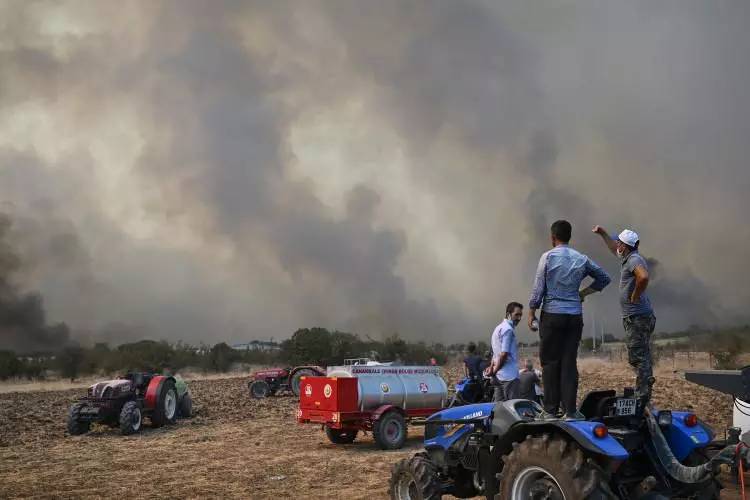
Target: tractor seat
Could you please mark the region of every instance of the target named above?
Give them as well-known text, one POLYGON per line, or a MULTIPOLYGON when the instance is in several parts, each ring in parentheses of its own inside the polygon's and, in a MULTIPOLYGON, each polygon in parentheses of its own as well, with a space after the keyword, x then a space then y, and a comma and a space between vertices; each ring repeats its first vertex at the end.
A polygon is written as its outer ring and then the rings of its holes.
POLYGON ((587 419, 602 418, 608 416, 608 409, 616 398, 616 390, 599 390, 587 393, 580 406, 580 411, 587 419))
POLYGON ((496 403, 493 412, 492 428, 494 433, 501 435, 505 433, 515 423, 521 421, 533 421, 542 410, 541 406, 537 403, 533 401, 525 399, 515 399, 496 403))

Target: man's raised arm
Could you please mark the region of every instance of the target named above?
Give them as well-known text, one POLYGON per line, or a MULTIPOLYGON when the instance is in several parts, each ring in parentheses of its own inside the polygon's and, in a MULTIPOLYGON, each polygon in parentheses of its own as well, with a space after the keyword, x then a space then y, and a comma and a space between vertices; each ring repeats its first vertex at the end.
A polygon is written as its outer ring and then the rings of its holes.
POLYGON ((611 238, 607 232, 602 226, 597 225, 593 227, 592 231, 600 236, 605 244, 608 248, 613 254, 617 255, 617 244, 615 240, 611 238))

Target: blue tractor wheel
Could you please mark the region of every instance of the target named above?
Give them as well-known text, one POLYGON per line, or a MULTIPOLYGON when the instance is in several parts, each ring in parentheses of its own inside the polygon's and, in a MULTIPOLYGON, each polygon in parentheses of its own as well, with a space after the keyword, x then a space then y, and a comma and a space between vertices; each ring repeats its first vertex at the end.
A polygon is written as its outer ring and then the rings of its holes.
POLYGON ((411 458, 399 461, 393 468, 389 486, 389 494, 391 499, 396 500, 439 500, 442 496, 440 482, 437 475, 437 466, 424 454, 418 454, 411 458))
POLYGON ((540 436, 529 436, 521 443, 514 443, 512 452, 503 458, 503 466, 499 497, 508 500, 524 500, 540 498, 552 500, 605 500, 616 498, 609 487, 608 479, 603 471, 592 458, 586 456, 578 445, 562 436, 545 434, 540 436))

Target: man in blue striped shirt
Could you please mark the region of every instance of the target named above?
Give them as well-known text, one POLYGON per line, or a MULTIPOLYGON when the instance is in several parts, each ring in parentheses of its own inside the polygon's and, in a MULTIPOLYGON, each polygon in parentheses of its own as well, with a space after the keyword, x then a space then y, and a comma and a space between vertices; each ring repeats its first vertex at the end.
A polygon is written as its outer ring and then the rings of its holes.
POLYGON ((568 419, 584 418, 576 408, 576 397, 578 385, 577 354, 583 328, 582 303, 585 296, 602 290, 611 282, 610 277, 590 258, 568 246, 572 233, 571 224, 564 220, 559 220, 551 225, 551 239, 553 248, 541 255, 529 304, 528 323, 530 329, 536 330, 536 310, 542 308, 539 324, 540 346, 539 356, 543 370, 543 382, 545 391, 543 419, 556 418, 561 403, 568 419), (595 280, 586 288, 581 290, 580 285, 587 276, 595 280))

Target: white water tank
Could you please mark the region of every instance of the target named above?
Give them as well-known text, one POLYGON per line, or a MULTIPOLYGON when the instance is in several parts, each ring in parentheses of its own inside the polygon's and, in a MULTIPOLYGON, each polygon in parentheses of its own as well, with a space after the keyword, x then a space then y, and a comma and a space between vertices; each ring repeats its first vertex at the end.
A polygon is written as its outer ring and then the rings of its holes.
POLYGON ((750 403, 743 401, 739 399, 735 399, 733 409, 733 427, 739 427, 741 431, 740 435, 743 436, 743 441, 748 442, 744 437, 745 433, 750 432, 750 403))
POLYGON ((349 365, 345 366, 328 367, 327 372, 327 377, 356 377, 358 381, 358 403, 359 411, 365 411, 372 410, 384 404, 391 404, 404 409, 443 408, 447 404, 448 392, 447 385, 440 375, 440 367, 428 366, 398 366, 376 365, 349 365))

